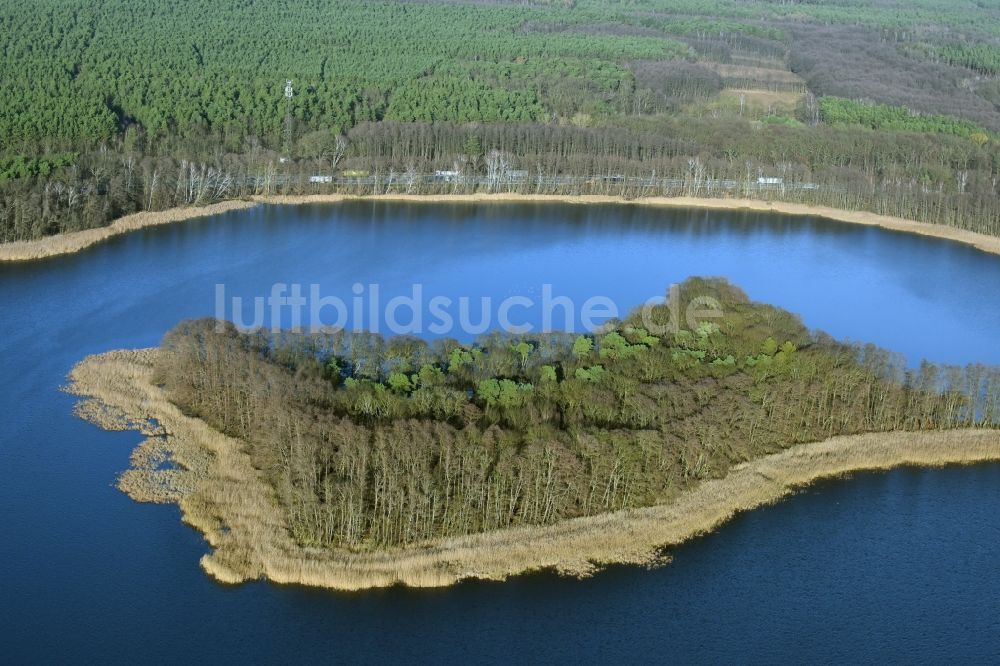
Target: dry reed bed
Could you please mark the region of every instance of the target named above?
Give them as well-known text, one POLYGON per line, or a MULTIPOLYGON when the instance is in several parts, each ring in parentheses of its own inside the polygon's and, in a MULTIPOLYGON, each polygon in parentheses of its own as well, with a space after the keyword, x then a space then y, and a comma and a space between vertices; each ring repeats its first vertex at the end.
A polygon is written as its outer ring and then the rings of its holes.
POLYGON ((1000 254, 1000 238, 948 226, 921 222, 862 211, 852 211, 823 206, 748 199, 685 197, 649 197, 630 199, 618 196, 592 195, 553 195, 481 194, 419 194, 349 195, 337 194, 256 196, 250 201, 238 200, 222 202, 202 207, 186 207, 157 212, 143 212, 120 218, 107 227, 51 236, 36 240, 0 244, 0 261, 26 261, 73 253, 114 236, 143 228, 254 207, 259 203, 295 205, 317 203, 338 203, 349 200, 395 201, 432 203, 493 202, 599 204, 626 204, 695 209, 744 210, 799 216, 812 216, 949 240, 969 245, 991 254, 1000 254))
POLYGON ((549 568, 570 575, 587 575, 597 566, 614 563, 649 564, 659 561, 660 548, 676 545, 715 528, 739 512, 775 502, 814 480, 861 470, 882 470, 903 465, 935 466, 1000 460, 1000 431, 959 430, 936 433, 898 433, 844 437, 800 446, 735 467, 724 479, 707 481, 668 504, 564 521, 555 525, 516 528, 462 537, 437 540, 417 546, 362 553, 303 548, 294 543, 272 489, 253 466, 241 442, 217 432, 198 419, 183 415, 150 380, 157 350, 116 351, 89 357, 72 369, 70 391, 82 397, 78 414, 108 429, 136 428, 149 437, 132 460, 140 467, 124 474, 118 486, 139 501, 179 501, 184 521, 202 532, 214 551, 201 559, 203 570, 225 584, 263 578, 279 583, 352 590, 401 584, 412 586, 444 586, 469 578, 501 580, 526 571, 549 568), (163 479, 160 464, 167 453, 182 469, 163 479))
POLYGON ((144 228, 218 214, 234 210, 255 207, 255 203, 250 201, 234 200, 197 207, 181 207, 158 212, 140 212, 117 219, 108 226, 55 235, 34 240, 0 244, 0 261, 27 261, 74 253, 115 236, 144 228))

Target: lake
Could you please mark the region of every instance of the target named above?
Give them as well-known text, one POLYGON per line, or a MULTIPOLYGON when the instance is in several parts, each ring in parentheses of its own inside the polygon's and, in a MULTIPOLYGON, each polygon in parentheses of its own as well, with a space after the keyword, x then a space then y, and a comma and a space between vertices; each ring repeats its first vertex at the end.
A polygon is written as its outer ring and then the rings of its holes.
MULTIPOLYGON (((214 315, 219 287, 249 304, 279 284, 313 286, 350 304, 358 284, 367 297, 375 283, 383 302, 411 293, 416 283, 428 297, 540 300, 545 289, 576 304, 601 295, 625 312, 691 275, 726 276, 756 299, 800 313, 808 326, 903 353, 909 361, 1000 363, 1000 257, 946 241, 821 220, 756 213, 550 204, 420 204, 353 202, 295 207, 267 206, 124 235, 74 255, 21 265, 1 265, 0 425, 0 653, 8 663, 79 660, 173 662, 185 660, 503 662, 519 655, 533 661, 825 662, 845 660, 868 662, 998 661, 1000 648, 1000 465, 930 470, 907 469, 819 483, 778 505, 740 516, 716 532, 673 550, 674 563, 656 570, 615 566, 581 582, 539 572, 502 583, 471 582, 440 590, 391 589, 349 594, 257 583, 228 588, 212 582, 197 565, 208 545, 180 520, 177 507, 135 504, 112 486, 141 435, 102 431, 72 416, 73 398, 58 391, 71 367, 85 355, 117 348, 153 346, 179 319, 214 315)), ((517 310, 522 324, 541 325, 536 309, 517 310)))

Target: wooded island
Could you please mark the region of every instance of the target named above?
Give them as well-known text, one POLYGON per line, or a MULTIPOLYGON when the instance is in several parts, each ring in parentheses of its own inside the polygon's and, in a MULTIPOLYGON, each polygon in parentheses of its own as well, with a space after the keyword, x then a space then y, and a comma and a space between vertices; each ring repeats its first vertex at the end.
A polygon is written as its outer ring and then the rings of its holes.
MULTIPOLYGON (((638 312, 593 334, 488 335, 472 344, 362 333, 242 332, 213 320, 186 321, 169 333, 154 356, 90 358, 74 371, 75 392, 98 399, 82 406, 82 415, 114 427, 133 427, 154 418, 164 429, 142 426, 169 455, 171 438, 188 440, 173 460, 196 473, 187 477, 159 470, 164 459, 123 477, 125 489, 138 498, 180 500, 187 519, 222 542, 234 538, 242 543, 238 561, 254 561, 245 531, 280 530, 283 558, 302 556, 319 571, 361 558, 409 557, 457 538, 512 539, 524 548, 577 520, 630 520, 630 510, 667 508, 737 480, 762 503, 818 476, 907 463, 938 464, 1000 458, 1000 369, 943 367, 925 363, 915 370, 882 349, 844 344, 806 329, 794 314, 752 301, 724 279, 696 279, 687 280, 675 294, 684 308, 695 298, 710 296, 722 304, 722 318, 655 336, 647 328, 670 324, 670 308, 656 305, 643 320, 638 312), (227 456, 241 457, 243 484, 257 487, 253 502, 236 503, 216 485, 209 502, 204 488, 220 483, 218 467, 227 456), (243 526, 229 514, 267 503, 267 521, 257 516, 243 526), (746 481, 746 465, 773 465, 771 475, 746 481), (788 459, 796 469, 787 484, 775 486, 788 459), (541 530, 519 542, 516 529, 541 530)), ((634 561, 672 540, 648 535, 634 540, 627 556, 570 552, 571 561, 634 561)), ((219 578, 237 580, 272 573, 257 561, 248 574, 229 558, 219 578)), ((442 566, 443 581, 477 573, 442 566)), ((503 575, 555 562, 526 560, 503 575)), ((693 533, 713 527, 718 515, 706 524, 692 526, 693 533)), ((418 576, 410 584, 436 584, 418 576)), ((334 587, 351 586, 335 576, 334 587)))

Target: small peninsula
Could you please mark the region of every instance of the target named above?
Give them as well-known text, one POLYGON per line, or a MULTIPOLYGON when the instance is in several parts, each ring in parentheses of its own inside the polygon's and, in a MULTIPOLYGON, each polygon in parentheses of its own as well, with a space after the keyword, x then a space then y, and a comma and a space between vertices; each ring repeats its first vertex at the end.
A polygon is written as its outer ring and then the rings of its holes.
POLYGON ((442 586, 470 578, 499 579, 542 568, 580 576, 609 563, 650 564, 664 560, 663 550, 712 529, 737 513, 773 502, 818 478, 905 465, 965 464, 1000 459, 1000 370, 980 366, 908 368, 885 350, 845 344, 807 329, 794 314, 752 301, 725 280, 692 278, 674 292, 682 307, 708 295, 721 305, 722 318, 654 335, 653 327, 668 329, 672 310, 666 304, 612 323, 590 334, 487 335, 471 344, 359 333, 243 332, 214 320, 183 322, 166 336, 160 349, 111 352, 86 358, 71 373, 69 391, 81 397, 77 414, 107 429, 137 430, 146 436, 117 485, 137 501, 179 503, 184 520, 204 534, 213 551, 202 559, 202 569, 225 584, 255 579, 341 589, 393 586, 442 586))

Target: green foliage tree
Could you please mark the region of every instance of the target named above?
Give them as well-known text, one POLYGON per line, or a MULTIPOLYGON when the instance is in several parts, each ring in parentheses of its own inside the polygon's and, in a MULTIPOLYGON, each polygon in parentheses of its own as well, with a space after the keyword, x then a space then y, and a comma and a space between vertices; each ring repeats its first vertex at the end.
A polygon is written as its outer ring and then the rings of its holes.
POLYGON ((395 392, 401 394, 406 394, 413 390, 414 386, 410 379, 405 373, 399 372, 394 372, 389 375, 387 382, 388 386, 395 392))
POLYGON ((594 347, 593 339, 587 336, 583 336, 581 335, 576 338, 573 344, 572 352, 574 357, 580 360, 587 358, 592 354, 594 347))

